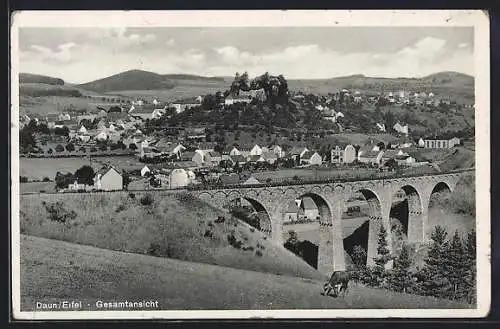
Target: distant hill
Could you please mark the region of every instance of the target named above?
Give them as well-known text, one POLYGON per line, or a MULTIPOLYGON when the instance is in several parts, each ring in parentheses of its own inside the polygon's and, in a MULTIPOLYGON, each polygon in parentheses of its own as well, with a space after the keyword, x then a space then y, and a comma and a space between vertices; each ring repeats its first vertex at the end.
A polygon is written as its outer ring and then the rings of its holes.
POLYGON ((207 77, 195 75, 183 74, 165 74, 167 75, 162 75, 166 78, 172 80, 192 80, 207 81, 220 82, 224 82, 226 78, 222 77, 207 77))
POLYGON ((63 85, 65 84, 64 80, 61 79, 42 75, 26 73, 20 73, 19 76, 19 82, 20 84, 29 83, 39 83, 51 85, 63 85))
POLYGON ((127 90, 148 90, 171 89, 175 86, 173 82, 166 78, 166 77, 156 73, 138 70, 130 70, 101 79, 79 85, 80 88, 97 92, 105 92, 127 90))

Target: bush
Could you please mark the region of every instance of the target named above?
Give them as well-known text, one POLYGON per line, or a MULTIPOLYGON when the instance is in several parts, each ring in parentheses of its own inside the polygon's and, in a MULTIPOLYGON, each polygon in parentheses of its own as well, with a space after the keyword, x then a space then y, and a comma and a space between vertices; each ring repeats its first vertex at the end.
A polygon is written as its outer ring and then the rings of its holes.
POLYGON ((232 233, 228 235, 227 238, 230 245, 237 249, 241 249, 242 245, 242 241, 237 240, 237 239, 234 234, 235 233, 232 233))
POLYGON ((154 201, 153 197, 149 194, 147 194, 141 198, 140 201, 142 205, 146 206, 151 205, 154 201))
POLYGON ((263 255, 262 251, 258 249, 257 251, 256 249, 255 255, 259 257, 262 257, 263 255))
POLYGON ((50 178, 46 177, 44 177, 43 180, 43 182, 50 182, 51 181, 50 178))
POLYGON ((128 195, 131 199, 135 199, 135 193, 129 193, 128 195))
POLYGON ((20 183, 27 183, 28 181, 28 177, 24 176, 20 176, 20 183))
POLYGON ((151 243, 147 250, 147 254, 151 256, 162 257, 171 257, 171 253, 168 247, 162 244, 156 243, 151 243))
POLYGON ((64 204, 61 202, 57 202, 53 203, 42 203, 49 214, 49 219, 52 221, 63 223, 67 222, 68 220, 72 220, 76 218, 77 215, 75 211, 71 210, 68 211, 68 210, 64 208, 64 204))
POLYGON ((118 206, 115 212, 117 212, 117 213, 122 211, 126 209, 125 205, 122 204, 118 206))

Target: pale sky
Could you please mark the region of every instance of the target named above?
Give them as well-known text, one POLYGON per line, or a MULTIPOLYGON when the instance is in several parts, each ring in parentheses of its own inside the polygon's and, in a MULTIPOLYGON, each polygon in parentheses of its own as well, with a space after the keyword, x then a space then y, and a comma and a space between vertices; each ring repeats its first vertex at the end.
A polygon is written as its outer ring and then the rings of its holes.
POLYGON ((289 79, 327 78, 355 74, 382 77, 419 77, 442 71, 454 71, 474 75, 474 62, 473 57, 474 35, 473 28, 461 27, 323 27, 295 27, 291 28, 277 27, 216 27, 198 28, 143 27, 135 28, 21 28, 19 32, 19 54, 20 72, 41 74, 61 78, 70 83, 83 83, 132 69, 139 69, 162 74, 181 73, 209 76, 233 76, 235 72, 247 71, 252 76, 266 72, 273 74, 282 74, 289 79))

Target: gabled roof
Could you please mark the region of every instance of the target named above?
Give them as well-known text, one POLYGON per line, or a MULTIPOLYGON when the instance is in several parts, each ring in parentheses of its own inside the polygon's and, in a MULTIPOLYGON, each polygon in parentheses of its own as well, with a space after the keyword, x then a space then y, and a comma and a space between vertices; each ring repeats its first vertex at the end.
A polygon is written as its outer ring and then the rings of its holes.
POLYGON ((122 171, 113 166, 106 165, 98 170, 95 174, 96 175, 101 174, 101 176, 103 176, 111 170, 113 169, 114 170, 119 174, 122 175, 122 171))
POLYGON ((312 156, 316 153, 318 152, 312 151, 307 151, 307 153, 306 151, 302 157, 302 159, 311 159, 312 156))
POLYGON ((302 153, 306 147, 304 146, 293 146, 289 153, 289 154, 294 155, 298 155, 302 153))
POLYGON ((293 200, 289 202, 288 206, 285 211, 285 213, 297 213, 299 212, 299 208, 294 200, 293 200))
POLYGON ((255 177, 251 176, 242 184, 247 185, 256 184, 260 184, 260 183, 255 177))
POLYGON ((313 200, 309 197, 306 197, 302 199, 302 203, 301 205, 303 209, 317 209, 317 207, 313 200))
POLYGON ((181 160, 191 161, 194 156, 196 153, 197 152, 189 151, 187 152, 183 152, 181 155, 181 160))
POLYGON ((208 155, 211 157, 221 157, 221 154, 215 151, 211 151, 207 153, 209 154, 208 155))

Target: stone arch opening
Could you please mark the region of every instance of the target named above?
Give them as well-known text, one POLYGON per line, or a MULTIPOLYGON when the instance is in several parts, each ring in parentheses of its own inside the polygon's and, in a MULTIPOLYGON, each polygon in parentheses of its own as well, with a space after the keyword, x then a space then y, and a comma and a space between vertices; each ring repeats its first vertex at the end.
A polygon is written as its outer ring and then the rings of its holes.
POLYGON ((283 235, 284 246, 301 258, 311 266, 317 269, 320 244, 320 225, 327 225, 332 216, 332 212, 325 198, 317 193, 312 192, 308 192, 301 195, 293 200, 289 200, 283 215, 283 235))
POLYGON ((240 219, 259 230, 267 234, 271 236, 272 230, 270 214, 264 205, 259 201, 253 198, 249 197, 242 196, 234 198, 230 201, 228 207, 231 214, 240 219))
POLYGON ((345 252, 346 263, 347 267, 353 267, 366 265, 370 265, 376 253, 377 235, 382 219, 381 204, 379 198, 375 192, 369 189, 357 189, 348 197, 344 203, 342 218, 343 245, 345 252))
POLYGON ((404 243, 413 243, 422 242, 424 238, 424 226, 423 209, 421 197, 416 188, 410 185, 403 186, 392 195, 392 201, 390 213, 390 222, 393 246, 393 250, 399 250, 404 243))
POLYGON ((439 181, 434 183, 430 195, 428 196, 427 211, 427 224, 425 228, 425 236, 428 240, 437 225, 441 226, 448 230, 455 228, 456 216, 452 212, 450 203, 453 189, 451 185, 444 181, 439 181))

